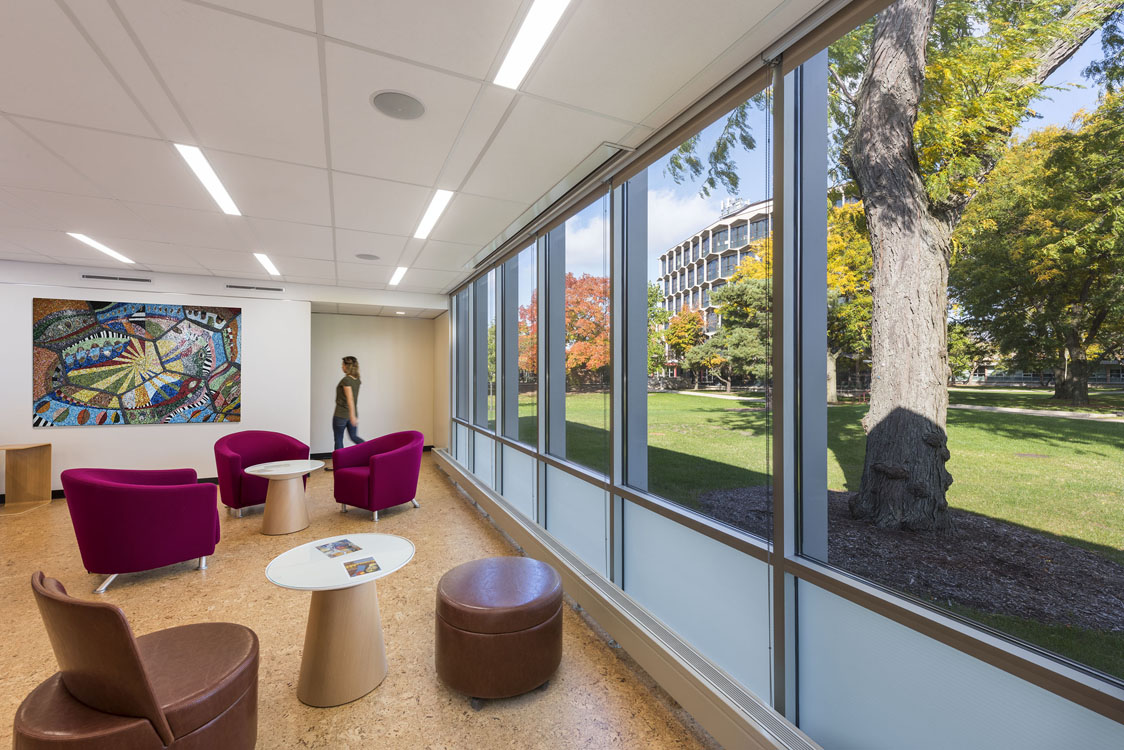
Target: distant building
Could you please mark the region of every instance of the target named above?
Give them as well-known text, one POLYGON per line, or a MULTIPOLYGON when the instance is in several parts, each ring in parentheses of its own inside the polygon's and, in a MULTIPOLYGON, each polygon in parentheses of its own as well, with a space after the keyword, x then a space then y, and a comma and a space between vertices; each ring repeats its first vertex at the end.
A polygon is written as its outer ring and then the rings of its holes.
POLYGON ((719 219, 660 255, 660 273, 659 282, 663 295, 664 308, 674 316, 683 310, 699 310, 703 313, 708 335, 714 333, 720 324, 717 308, 710 300, 711 293, 724 285, 739 264, 746 259, 754 256, 749 247, 750 243, 768 237, 771 231, 772 199, 749 203, 736 198, 723 202, 719 219))

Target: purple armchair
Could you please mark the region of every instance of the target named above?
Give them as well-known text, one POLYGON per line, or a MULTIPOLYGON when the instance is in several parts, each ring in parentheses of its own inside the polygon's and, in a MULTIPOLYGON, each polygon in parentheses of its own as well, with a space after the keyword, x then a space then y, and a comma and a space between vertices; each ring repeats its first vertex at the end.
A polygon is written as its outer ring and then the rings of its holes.
POLYGON ((249 475, 244 472, 245 468, 263 463, 287 460, 307 460, 310 454, 309 447, 300 441, 284 434, 270 431, 248 430, 225 436, 216 441, 214 448, 221 501, 236 515, 241 517, 243 508, 265 503, 269 482, 266 478, 249 475))
POLYGON ((148 570, 199 557, 199 569, 206 569, 206 556, 213 554, 220 537, 215 485, 198 483, 193 469, 151 470, 71 469, 63 472, 61 478, 68 507, 84 566, 88 572, 109 575, 95 591, 102 594, 118 574, 148 570))
POLYGON ((408 502, 419 508, 416 496, 424 439, 422 433, 415 431, 405 431, 390 434, 333 452, 334 497, 341 506, 341 512, 347 512, 348 505, 373 511, 377 523, 379 510, 408 502))

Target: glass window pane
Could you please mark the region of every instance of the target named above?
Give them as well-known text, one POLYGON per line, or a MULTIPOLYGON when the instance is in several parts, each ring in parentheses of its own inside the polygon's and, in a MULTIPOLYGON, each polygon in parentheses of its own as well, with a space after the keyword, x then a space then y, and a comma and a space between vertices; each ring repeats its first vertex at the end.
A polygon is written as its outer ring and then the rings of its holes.
POLYGON ((587 564, 603 576, 608 577, 608 495, 606 491, 553 466, 547 466, 546 529, 587 564))
POLYGON ((550 345, 551 356, 562 360, 557 363, 562 389, 557 389, 559 383, 552 380, 552 389, 565 396, 563 402, 551 410, 552 421, 564 416, 564 434, 560 434, 555 426, 551 427, 549 448, 552 452, 601 473, 607 473, 609 466, 609 416, 610 336, 608 226, 608 199, 607 195, 576 214, 550 233, 548 252, 554 256, 561 250, 563 279, 551 279, 552 290, 562 285, 562 308, 559 312, 561 326, 559 346, 550 345))
POLYGON ((805 383, 826 370, 827 445, 804 461, 826 468, 827 491, 803 498, 803 552, 932 605, 1114 676, 1124 679, 1124 600, 1104 593, 1120 590, 1124 567, 1124 423, 1067 418, 1122 410, 1124 398, 1107 380, 1106 365, 1118 360, 1124 321, 1124 249, 1117 195, 1124 187, 1124 107, 1100 74, 1103 15, 1080 21, 1087 43, 1066 48, 1066 63, 1029 85, 1018 71, 1038 69, 1040 51, 1076 33, 1065 4, 1021 3, 1004 10, 982 0, 969 0, 952 11, 900 3, 883 12, 903 23, 933 23, 927 55, 910 56, 902 73, 873 52, 898 44, 888 24, 866 23, 829 48, 816 107, 827 112, 828 173, 823 176, 826 246, 800 250, 825 273, 826 349, 823 366, 805 358, 805 383), (872 101, 873 92, 901 86, 911 94, 872 101), (903 120, 904 100, 921 103, 903 120), (890 142, 912 143, 917 149, 895 150, 890 142), (889 186, 918 185, 913 193, 889 186))
POLYGON ((473 283, 473 315, 474 403, 473 422, 479 426, 494 429, 496 416, 496 271, 492 270, 473 283))
POLYGON ((504 283, 505 287, 503 303, 505 347, 504 383, 505 399, 504 403, 505 413, 503 434, 507 437, 533 446, 537 444, 538 348, 537 248, 533 243, 504 264, 504 283))
POLYGON ((471 329, 471 308, 469 303, 470 291, 466 289, 454 297, 453 305, 455 326, 454 333, 454 345, 455 417, 468 421, 470 412, 470 391, 471 375, 469 355, 470 351, 469 333, 471 329))
MULTIPOLYGON (((629 360, 626 463, 626 482, 766 539, 771 535, 771 494, 768 441, 770 426, 768 397, 771 335, 771 269, 766 237, 758 242, 759 258, 739 269, 737 251, 729 251, 730 227, 771 213, 771 92, 766 90, 702 130, 691 146, 705 164, 713 153, 729 159, 726 170, 694 179, 690 173, 677 173, 672 151, 630 182, 627 217, 644 226, 628 228, 629 268, 645 268, 650 297, 648 319, 642 320, 632 302, 628 302, 629 337, 641 322, 649 329, 648 373, 654 386, 640 405, 634 377, 638 363, 629 360), (659 261, 680 246, 699 247, 702 255, 682 276, 681 286, 671 286, 671 316, 660 309, 659 261), (643 264, 632 263, 634 245, 642 240, 647 254, 643 264), (744 128, 745 138, 730 136, 730 128, 744 128)), ((637 293, 635 282, 628 281, 629 298, 637 293)))

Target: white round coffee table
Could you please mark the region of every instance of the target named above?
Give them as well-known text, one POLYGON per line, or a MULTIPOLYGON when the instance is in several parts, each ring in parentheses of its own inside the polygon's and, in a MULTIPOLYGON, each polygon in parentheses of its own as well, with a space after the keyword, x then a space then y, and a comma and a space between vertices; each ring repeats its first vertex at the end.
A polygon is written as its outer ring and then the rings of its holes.
POLYGON ((297 697, 305 704, 321 707, 336 706, 358 699, 378 686, 388 671, 375 581, 400 569, 412 559, 415 549, 413 543, 399 536, 371 533, 359 533, 324 538, 298 546, 274 558, 264 571, 269 581, 284 588, 312 591, 297 697))
POLYGON ((324 466, 324 462, 317 460, 289 460, 258 464, 244 469, 245 473, 269 479, 261 534, 278 535, 293 533, 309 527, 309 520, 305 497, 303 476, 324 466))

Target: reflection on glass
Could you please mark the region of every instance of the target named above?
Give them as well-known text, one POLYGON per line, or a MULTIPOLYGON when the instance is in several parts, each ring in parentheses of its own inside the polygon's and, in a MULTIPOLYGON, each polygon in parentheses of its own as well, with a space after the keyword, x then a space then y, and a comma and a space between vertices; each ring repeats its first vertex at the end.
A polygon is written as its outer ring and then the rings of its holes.
POLYGON ((1124 325, 1124 249, 1118 192, 1124 185, 1124 102, 1108 83, 1121 81, 1119 36, 1101 31, 1104 15, 1066 16, 1073 3, 1026 2, 1009 6, 974 0, 958 4, 897 3, 829 48, 829 143, 827 271, 828 540, 805 540, 805 546, 840 567, 1124 679, 1124 599, 1104 596, 1124 581, 1124 423, 1067 419, 1066 413, 1103 413, 1124 408, 1111 368, 1119 366, 1124 325), (903 50, 893 30, 918 24, 934 30, 903 50), (873 92, 892 90, 907 94, 873 101, 873 92))
POLYGON ((566 221, 564 226, 565 248, 564 304, 565 410, 565 458, 600 472, 609 473, 609 404, 610 351, 608 223, 608 197, 597 201, 566 221))
POLYGON ((646 233, 649 294, 649 348, 646 440, 647 460, 646 477, 628 473, 628 482, 718 520, 766 538, 771 535, 771 488, 769 462, 769 373, 771 254, 767 235, 746 247, 749 223, 768 218, 772 210, 770 165, 770 96, 766 90, 651 166, 632 186, 647 189, 646 233), (723 154, 710 171, 692 170, 684 153, 699 157, 705 166, 711 154, 723 154), (726 127, 735 118, 740 125, 726 127))
POLYGON ((519 253, 515 260, 518 289, 517 339, 518 375, 517 397, 518 425, 517 434, 508 436, 533 446, 537 441, 538 355, 538 308, 536 247, 532 245, 519 253))

